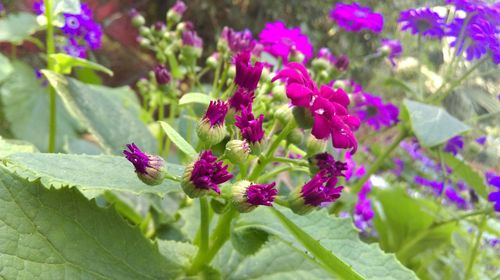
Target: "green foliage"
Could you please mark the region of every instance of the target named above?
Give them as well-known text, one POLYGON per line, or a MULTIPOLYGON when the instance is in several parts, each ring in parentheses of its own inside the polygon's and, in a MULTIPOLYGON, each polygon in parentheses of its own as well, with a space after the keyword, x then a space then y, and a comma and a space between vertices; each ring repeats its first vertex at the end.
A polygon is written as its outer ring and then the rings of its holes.
POLYGON ((233 231, 231 233, 231 239, 232 245, 240 254, 245 255, 251 255, 259 251, 264 243, 268 241, 269 234, 265 231, 255 228, 249 227, 251 228, 245 228, 239 227, 241 228, 233 228, 233 231))
POLYGON ((1 230, 0 241, 0 277, 10 279, 26 279, 30 278, 49 279, 61 278, 124 279, 147 279, 174 278, 179 274, 181 267, 160 254, 156 245, 142 236, 138 229, 130 226, 111 208, 99 208, 93 201, 89 201, 75 189, 64 188, 56 190, 43 188, 39 182, 29 182, 8 173, 4 168, 0 166, 0 226, 1 230))
MULTIPOLYGON (((46 87, 43 86, 41 81, 36 78, 33 68, 24 63, 17 61, 13 61, 12 64, 13 69, 12 73, 4 82, 0 88, 0 96, 5 116, 9 124, 9 128, 13 135, 18 139, 22 139, 34 144, 41 151, 46 151, 48 143, 49 113, 48 109, 49 105, 49 98, 46 87)), ((59 97, 57 100, 57 113, 56 117, 57 125, 57 137, 56 146, 58 151, 61 151, 65 143, 77 138, 81 128, 64 107, 59 97)))
POLYGON ((413 131, 421 144, 427 147, 432 147, 443 143, 454 136, 458 135, 470 129, 470 127, 453 117, 442 108, 433 106, 410 100, 405 100, 404 102, 405 106, 408 111, 413 131))
POLYGON ((36 20, 36 16, 32 14, 28 13, 21 12, 16 14, 10 14, 3 18, 0 18, 0 42, 8 42, 17 45, 21 44, 25 40, 35 33, 40 28, 36 20))
POLYGON ((188 105, 193 103, 197 103, 207 105, 213 100, 213 98, 206 94, 201 93, 197 93, 191 92, 193 93, 188 93, 182 96, 179 100, 179 105, 188 105))
POLYGON ((178 149, 193 159, 196 157, 198 153, 196 151, 175 129, 167 123, 165 122, 160 122, 160 124, 169 139, 176 145, 178 149))
MULTIPOLYGON (((84 84, 74 79, 65 77, 49 71, 44 70, 43 72, 61 97, 70 111, 95 136, 103 148, 105 152, 112 154, 120 154, 126 144, 134 142, 144 150, 148 152, 156 151, 156 142, 151 133, 143 123, 112 96, 107 92, 116 90, 108 87, 84 84)), ((128 94, 126 88, 119 89, 124 95, 128 94)))
MULTIPOLYGON (((20 153, 10 155, 2 160, 6 168, 22 177, 32 181, 40 179, 42 185, 48 188, 54 188, 59 189, 66 186, 75 187, 88 197, 93 198, 107 191, 115 191, 136 194, 150 193, 162 196, 169 192, 176 191, 180 189, 177 183, 167 180, 160 185, 156 186, 149 186, 143 183, 139 180, 134 172, 134 168, 124 157, 108 156, 95 156, 60 154, 41 154, 20 153)), ((180 176, 184 168, 177 165, 166 163, 166 168, 168 173, 175 176, 180 176)))
POLYGON ((33 145, 27 142, 22 141, 18 140, 7 140, 0 137, 0 159, 4 158, 11 154, 23 152, 30 153, 34 153, 38 151, 33 145))
POLYGON ((12 73, 13 69, 12 64, 11 66, 10 62, 7 57, 6 57, 0 53, 0 83, 5 79, 12 73))
MULTIPOLYGON (((326 211, 318 211, 306 216, 301 216, 294 214, 289 210, 282 207, 275 207, 280 211, 289 219, 293 221, 296 225, 320 243, 324 248, 329 250, 340 259, 344 262, 352 266, 352 269, 356 271, 368 279, 417 279, 412 271, 402 266, 393 255, 387 254, 380 250, 376 244, 370 245, 360 241, 354 228, 350 220, 337 218, 329 216, 326 211)), ((240 227, 251 227, 258 228, 289 242, 297 249, 303 251, 304 249, 283 225, 277 219, 268 208, 263 207, 243 216, 235 225, 236 229, 240 227)))
POLYGON ((49 59, 51 59, 55 61, 54 71, 60 74, 70 74, 74 67, 81 67, 94 70, 101 71, 111 76, 113 75, 113 72, 109 69, 99 64, 80 58, 71 56, 67 54, 61 53, 49 55, 49 59))
POLYGON ((443 153, 443 159, 446 164, 453 170, 452 177, 460 179, 464 181, 482 197, 487 199, 488 193, 488 189, 485 184, 485 179, 472 168, 469 163, 463 160, 458 159, 453 155, 449 153, 443 153))

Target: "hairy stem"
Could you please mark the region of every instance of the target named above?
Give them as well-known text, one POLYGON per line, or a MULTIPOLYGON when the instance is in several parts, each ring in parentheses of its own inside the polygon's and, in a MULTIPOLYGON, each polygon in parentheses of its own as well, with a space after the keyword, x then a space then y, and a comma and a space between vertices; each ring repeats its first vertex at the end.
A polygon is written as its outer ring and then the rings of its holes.
POLYGON ((487 214, 483 214, 483 215, 478 228, 479 231, 475 240, 467 265, 465 274, 463 279, 471 279, 470 277, 471 275, 475 260, 476 259, 480 243, 484 230, 486 223, 488 215, 487 214))
MULTIPOLYGON (((54 61, 49 57, 55 53, 54 37, 53 14, 53 0, 44 0, 45 12, 47 23, 46 43, 47 47, 46 53, 48 62, 47 66, 49 70, 54 71, 54 61)), ((56 93, 54 88, 49 84, 49 131, 48 152, 51 153, 55 152, 56 146, 56 134, 57 130, 56 115, 56 93)))

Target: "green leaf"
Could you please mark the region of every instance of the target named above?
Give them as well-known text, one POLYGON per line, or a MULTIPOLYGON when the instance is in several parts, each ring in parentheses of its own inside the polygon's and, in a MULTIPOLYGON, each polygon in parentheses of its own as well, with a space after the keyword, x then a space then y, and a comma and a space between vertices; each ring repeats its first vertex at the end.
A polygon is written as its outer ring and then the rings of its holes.
MULTIPOLYGON (((42 184, 48 188, 53 187, 57 189, 67 186, 76 187, 89 198, 95 197, 106 191, 117 191, 135 194, 152 193, 163 197, 167 192, 177 191, 179 188, 178 183, 166 180, 161 185, 155 186, 148 186, 138 179, 134 171, 133 165, 123 157, 109 156, 96 156, 61 154, 43 154, 19 153, 10 155, 3 160, 6 167, 10 170, 31 181, 40 179, 42 184)), ((183 171, 183 167, 177 165, 166 163, 166 168, 168 173, 175 176, 180 176, 183 171)))
MULTIPOLYGON (((49 119, 49 96, 47 92, 47 88, 42 86, 42 81, 37 79, 33 68, 27 64, 17 61, 13 61, 12 64, 14 70, 0 88, 0 95, 3 107, 4 114, 10 125, 10 130, 17 139, 21 139, 32 143, 41 151, 47 151, 48 143, 49 119)), ((57 131, 56 146, 58 151, 61 151, 65 143, 70 141, 79 137, 78 132, 81 129, 78 123, 68 112, 63 105, 59 97, 57 97, 57 104, 56 117, 57 131)))
POLYGON ((160 121, 160 124, 167 136, 177 147, 180 150, 186 154, 192 158, 190 159, 194 159, 198 154, 194 148, 171 126, 168 123, 160 121))
MULTIPOLYGON (((352 266, 352 269, 356 271, 368 279, 416 279, 414 273, 400 264, 393 254, 386 254, 379 248, 377 244, 367 244, 358 239, 358 235, 349 219, 342 219, 329 216, 326 210, 317 211, 305 216, 300 216, 293 213, 288 209, 278 206, 274 207, 299 227, 303 231, 319 242, 320 245, 329 250, 345 263, 352 266)), ((234 227, 254 227, 263 230, 284 240, 292 242, 293 246, 302 251, 304 248, 282 224, 278 218, 272 212, 273 210, 266 207, 261 207, 241 217, 234 227)))
POLYGON ((267 232, 260 230, 256 228, 234 228, 231 232, 231 242, 233 246, 240 254, 245 255, 250 255, 256 253, 268 239, 269 235, 267 232))
POLYGON ((14 279, 149 279, 174 278, 180 274, 181 268, 160 254, 156 245, 144 237, 137 228, 132 227, 115 212, 113 208, 99 208, 94 201, 89 201, 75 189, 64 188, 57 190, 53 189, 49 190, 41 187, 39 182, 30 183, 9 173, 0 167, 0 235, 0 278, 14 279))
POLYGON ((36 21, 36 16, 30 13, 20 12, 22 13, 10 14, 5 17, 0 18, 0 42, 9 42, 16 45, 20 44, 29 37, 41 28, 36 21))
POLYGON ((404 103, 408 111, 413 131, 422 145, 428 147, 432 147, 440 144, 457 135, 469 130, 471 128, 452 116, 443 109, 441 108, 406 99, 404 103))
POLYGON ((177 265, 183 267, 187 269, 191 266, 191 262, 197 252, 197 247, 190 243, 184 242, 180 242, 172 240, 158 240, 159 248, 161 254, 168 258, 173 260, 177 265))
POLYGON ((207 105, 213 100, 213 98, 206 94, 202 93, 187 93, 181 97, 179 101, 179 105, 185 105, 189 104, 196 103, 207 105))
POLYGON ((119 102, 117 102, 116 97, 108 92, 115 91, 121 91, 121 94, 128 94, 128 90, 124 88, 115 89, 102 86, 84 84, 74 79, 66 77, 43 69, 43 72, 51 84, 62 98, 66 106, 75 117, 82 122, 97 139, 107 153, 117 154, 121 153, 126 144, 133 142, 137 144, 141 149, 149 153, 156 151, 156 141, 146 126, 141 121, 119 102))
POLYGON ((448 166, 453 170, 452 177, 458 178, 466 182, 468 186, 472 188, 483 198, 487 199, 488 195, 488 188, 485 184, 485 179, 469 165, 466 161, 458 159, 454 155, 447 153, 442 153, 443 159, 448 166))
POLYGON ((23 152, 33 153, 38 151, 35 146, 34 146, 30 143, 18 140, 11 140, 3 139, 0 135, 0 159, 4 158, 11 154, 23 152))
POLYGON ((76 57, 71 56, 67 54, 61 53, 56 53, 58 54, 53 54, 48 57, 55 62, 55 67, 54 71, 60 74, 70 74, 73 67, 81 67, 94 70, 103 72, 113 77, 113 72, 109 69, 101 65, 91 61, 84 59, 76 57))
POLYGON ((10 63, 9 59, 0 53, 0 83, 5 79, 12 73, 13 69, 12 65, 10 63))
POLYGON ((53 14, 56 15, 60 13, 80 14, 81 12, 80 0, 54 0, 53 9, 53 14))

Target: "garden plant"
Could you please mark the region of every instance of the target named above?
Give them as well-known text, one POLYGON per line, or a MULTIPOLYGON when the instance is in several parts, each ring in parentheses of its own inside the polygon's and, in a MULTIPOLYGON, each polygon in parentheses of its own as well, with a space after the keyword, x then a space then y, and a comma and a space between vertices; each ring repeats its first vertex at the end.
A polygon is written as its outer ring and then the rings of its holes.
MULTIPOLYGON (((189 21, 185 14, 197 7, 188 1, 173 2, 159 22, 148 19, 146 5, 127 10, 128 32, 136 34, 137 52, 152 61, 149 73, 115 88, 107 82, 115 74, 106 57, 97 54, 110 40, 105 28, 111 17, 97 20, 98 9, 82 0, 37 0, 22 9, 12 3, 0 4, 0 279, 464 279, 499 279, 500 189, 500 72, 500 4, 481 0, 442 0, 384 4, 377 1, 349 2, 330 1, 328 10, 308 16, 329 26, 321 35, 309 23, 293 24, 278 17, 243 30, 223 25, 217 34, 198 34, 196 18, 205 16, 197 10, 189 21)), ((123 62, 131 73, 140 68, 125 57, 123 62)), ((221 1, 228 5, 243 1, 221 1)))

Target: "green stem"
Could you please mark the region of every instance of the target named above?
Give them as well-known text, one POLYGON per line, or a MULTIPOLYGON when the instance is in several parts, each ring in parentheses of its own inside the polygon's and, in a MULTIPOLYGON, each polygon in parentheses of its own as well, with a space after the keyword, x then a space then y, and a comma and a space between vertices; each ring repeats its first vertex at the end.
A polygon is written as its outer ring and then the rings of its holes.
POLYGON ((399 135, 389 147, 376 159, 367 172, 362 178, 353 185, 351 189, 353 193, 358 193, 363 185, 370 177, 372 175, 378 170, 386 158, 399 146, 400 142, 404 140, 407 136, 408 134, 406 130, 407 129, 402 129, 399 135))
POLYGON ((471 279, 470 277, 478 251, 481 239, 484 231, 484 227, 485 227, 488 215, 484 214, 481 219, 479 227, 479 231, 475 240, 468 262, 465 274, 464 279, 471 279))
MULTIPOLYGON (((177 100, 172 100, 170 104, 169 112, 168 123, 172 126, 173 126, 174 120, 176 114, 177 106, 177 100)), ((163 151, 164 152, 166 152, 166 157, 169 154, 171 145, 171 141, 169 137, 167 137, 163 151)), ((190 133, 189 130, 188 133, 190 133)))
POLYGON ((201 240, 199 250, 202 252, 206 252, 208 251, 209 243, 209 208, 207 198, 204 196, 199 199, 200 203, 200 224, 201 240))
POLYGON ((200 247, 196 256, 193 261, 192 265, 188 272, 188 275, 196 275, 201 269, 205 265, 209 265, 212 260, 225 243, 230 237, 230 228, 231 222, 238 214, 236 210, 232 206, 227 212, 220 216, 217 224, 212 234, 211 246, 207 252, 207 250, 203 251, 200 247))
MULTIPOLYGON (((52 12, 53 12, 52 0, 44 0, 45 12, 47 23, 46 43, 47 47, 47 51, 46 51, 48 63, 48 69, 52 71, 54 70, 54 61, 49 57, 55 53, 54 36, 53 16, 52 12)), ((56 118, 56 93, 53 87, 49 84, 49 131, 48 152, 51 153, 55 152, 56 146, 56 133, 57 129, 56 118)))
POLYGON ((419 33, 417 38, 418 52, 418 59, 419 63, 418 65, 419 69, 418 80, 418 92, 420 99, 422 99, 424 95, 423 79, 423 75, 422 71, 423 67, 423 61, 422 41, 422 37, 419 33))
POLYGON ((305 160, 288 158, 286 157, 273 157, 272 156, 271 161, 276 162, 287 163, 295 165, 306 166, 308 166, 309 165, 307 161, 305 160))
POLYGON ((170 51, 166 53, 168 62, 170 67, 170 72, 171 70, 172 75, 175 79, 179 79, 182 78, 182 74, 179 67, 177 60, 175 56, 172 52, 171 53, 170 51))
POLYGON ((331 252, 323 247, 317 240, 312 237, 275 208, 271 208, 271 210, 292 235, 321 263, 326 270, 334 276, 338 277, 341 279, 366 279, 357 272, 348 264, 344 262, 331 252))
MULTIPOLYGON (((158 90, 159 96, 158 100, 159 98, 158 115, 158 121, 163 121, 164 115, 164 104, 163 95, 164 93, 161 89, 159 92, 158 90)), ((158 153, 161 157, 162 154, 163 148, 163 132, 160 131, 158 134, 158 153)), ((168 136, 167 139, 169 139, 168 136)))
POLYGON ((212 85, 212 87, 211 96, 215 98, 218 94, 216 91, 218 87, 219 78, 224 62, 222 56, 220 60, 219 58, 218 64, 216 66, 216 70, 214 75, 214 79, 212 85))
POLYGON ((229 68, 229 65, 226 65, 224 62, 223 66, 223 70, 221 78, 221 82, 218 84, 217 91, 217 95, 215 95, 219 98, 220 97, 220 93, 223 87, 226 83, 227 76, 229 68))
POLYGON ((461 215, 451 219, 435 223, 430 227, 432 228, 436 228, 441 226, 447 224, 460 221, 460 220, 475 216, 491 213, 492 209, 484 209, 482 210, 478 210, 461 215))

